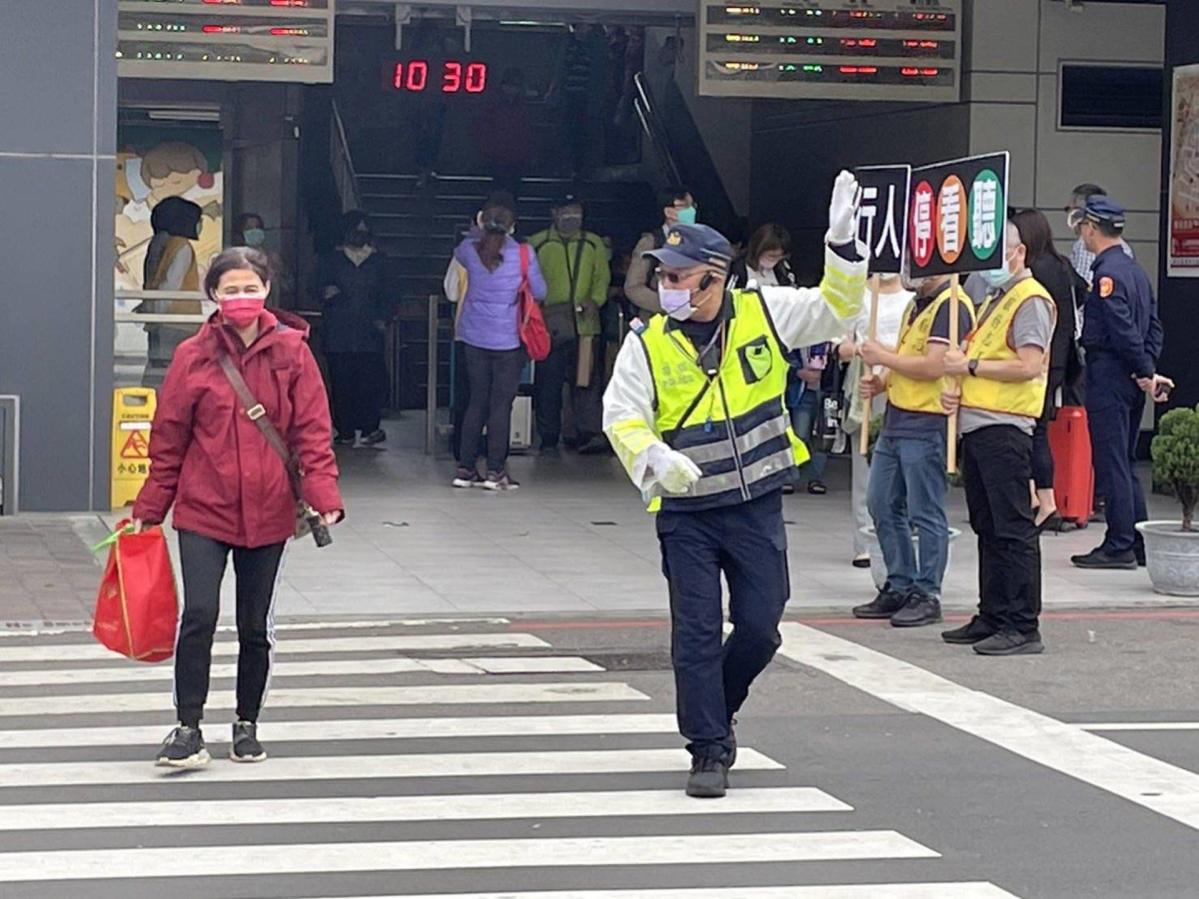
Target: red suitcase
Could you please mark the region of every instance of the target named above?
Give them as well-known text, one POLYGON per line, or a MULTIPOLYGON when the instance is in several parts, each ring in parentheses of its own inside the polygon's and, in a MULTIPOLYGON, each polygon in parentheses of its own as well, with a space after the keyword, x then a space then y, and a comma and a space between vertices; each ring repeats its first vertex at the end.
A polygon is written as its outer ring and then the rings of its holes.
POLYGON ((1070 406, 1060 408, 1048 427, 1048 435, 1055 468, 1054 485, 1056 500, 1060 516, 1080 528, 1086 527, 1093 511, 1094 493, 1094 477, 1091 446, 1086 411, 1083 407, 1070 406))

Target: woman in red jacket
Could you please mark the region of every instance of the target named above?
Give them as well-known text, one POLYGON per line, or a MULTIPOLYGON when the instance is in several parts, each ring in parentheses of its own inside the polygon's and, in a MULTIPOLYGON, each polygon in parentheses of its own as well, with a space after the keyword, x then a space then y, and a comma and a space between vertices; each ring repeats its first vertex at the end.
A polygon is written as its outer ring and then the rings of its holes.
POLYGON ((236 577, 236 617, 239 640, 237 711, 229 756, 235 761, 261 761, 267 756, 257 738, 256 722, 267 688, 274 643, 274 603, 285 546, 296 529, 296 504, 284 462, 248 415, 219 363, 227 354, 301 465, 303 499, 331 525, 343 518, 326 391, 302 322, 285 322, 263 306, 270 289, 269 261, 259 250, 241 247, 223 251, 211 264, 203 287, 220 308, 197 334, 178 346, 159 394, 151 441, 151 473, 132 510, 135 528, 161 523, 171 508, 179 538, 184 599, 175 653, 175 703, 180 723, 165 740, 156 761, 170 767, 197 767, 210 761, 199 726, 209 686, 212 645, 219 613, 220 587, 230 553, 236 577))

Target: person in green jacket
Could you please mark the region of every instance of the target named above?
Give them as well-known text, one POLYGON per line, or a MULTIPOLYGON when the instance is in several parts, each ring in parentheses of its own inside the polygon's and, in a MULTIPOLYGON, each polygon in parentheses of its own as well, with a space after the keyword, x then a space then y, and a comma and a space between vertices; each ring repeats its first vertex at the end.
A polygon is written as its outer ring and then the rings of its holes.
POLYGON ((607 302, 610 279, 610 252, 599 235, 583 230, 584 206, 578 197, 569 193, 552 206, 554 226, 530 237, 549 291, 542 308, 553 344, 549 357, 535 367, 535 410, 542 455, 556 456, 563 430, 563 387, 569 384, 577 447, 592 452, 608 447, 602 433, 602 383, 598 358, 601 330, 600 308, 607 302))

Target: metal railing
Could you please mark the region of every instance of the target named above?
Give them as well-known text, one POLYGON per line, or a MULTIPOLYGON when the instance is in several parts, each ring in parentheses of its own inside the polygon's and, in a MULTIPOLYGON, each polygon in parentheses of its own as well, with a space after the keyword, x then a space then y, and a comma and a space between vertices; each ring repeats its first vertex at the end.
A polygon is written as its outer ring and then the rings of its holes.
POLYGON ((638 72, 634 78, 636 93, 634 100, 634 108, 642 127, 643 132, 653 148, 670 184, 677 185, 684 182, 680 169, 671 151, 669 137, 652 101, 644 73, 638 72))
POLYGON ((215 304, 201 291, 119 290, 115 295, 114 322, 119 323, 144 325, 151 324, 199 325, 204 323, 215 309, 215 304), (132 303, 157 302, 182 301, 199 302, 203 311, 199 314, 155 313, 134 312, 128 305, 132 303))
POLYGON ((343 122, 335 100, 331 107, 330 148, 330 159, 334 177, 344 212, 361 207, 357 176, 354 166, 343 122))
POLYGON ((426 414, 424 450, 426 455, 434 454, 437 436, 437 423, 439 404, 438 377, 440 330, 440 306, 442 299, 441 294, 429 294, 427 316, 427 335, 426 414))

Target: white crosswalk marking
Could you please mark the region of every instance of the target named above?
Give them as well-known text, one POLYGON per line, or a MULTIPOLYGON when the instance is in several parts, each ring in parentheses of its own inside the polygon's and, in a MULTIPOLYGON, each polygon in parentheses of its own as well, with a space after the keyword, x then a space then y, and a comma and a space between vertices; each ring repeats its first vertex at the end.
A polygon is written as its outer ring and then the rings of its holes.
POLYGON ((830 886, 746 887, 702 889, 654 889, 520 892, 422 895, 412 896, 337 897, 337 899, 1015 899, 1012 894, 986 882, 968 882, 946 883, 925 882, 908 884, 880 883, 830 886))
MULTIPOLYGON (((675 716, 667 714, 610 715, 524 716, 484 717, 400 718, 270 722, 263 725, 262 738, 273 742, 336 742, 377 739, 429 739, 440 738, 651 734, 675 734, 677 726, 675 716)), ((72 747, 157 745, 165 733, 161 726, 128 726, 124 727, 60 728, 33 730, 0 730, 0 749, 57 748, 72 747)))
MULTIPOLYGON (((847 805, 812 787, 737 790, 714 808, 691 800, 680 791, 613 791, 605 792, 404 796, 275 800, 219 800, 188 802, 186 819, 188 826, 462 820, 628 816, 632 815, 667 816, 831 812, 853 810, 847 805)), ((0 806, 0 831, 53 829, 173 826, 179 822, 179 808, 173 802, 115 802, 0 806)))
MULTIPOLYGON (((298 897, 361 891, 357 877, 393 873, 385 899, 1015 899, 989 882, 937 880, 939 852, 893 829, 853 829, 854 809, 742 741, 729 797, 714 803, 690 799, 680 790, 687 763, 667 696, 651 696, 580 656, 555 655, 542 638, 520 633, 381 633, 353 622, 298 626, 306 636, 280 640, 272 690, 260 732, 272 757, 260 765, 234 765, 220 758, 227 749, 227 712, 235 706, 226 684, 210 695, 207 734, 214 761, 202 770, 181 772, 154 767, 149 760, 168 727, 147 724, 146 714, 170 712, 170 664, 150 668, 120 661, 96 645, 45 639, 0 646, 0 665, 16 665, 0 677, 0 876, 0 895, 30 887, 59 899, 93 899, 131 892, 123 879, 153 878, 203 878, 187 894, 222 899, 254 895, 298 897), (670 883, 671 873, 719 865, 720 888, 687 889, 650 886, 603 890, 602 869, 615 868, 648 884, 670 883), (873 884, 853 883, 858 863, 903 863, 919 880, 873 884), (802 885, 812 862, 844 873, 843 884, 802 885), (455 872, 448 893, 431 894, 421 872, 455 872), (740 886, 768 870, 797 883, 772 887, 740 886), (547 877, 566 872, 584 888, 564 891, 547 877), (320 875, 319 886, 278 876, 320 875), (393 678, 417 675, 414 685, 393 678)), ((235 679, 236 640, 223 633, 214 647, 213 679, 235 679)))
MULTIPOLYGON (((404 705, 606 702, 648 700, 647 696, 625 684, 613 683, 555 683, 529 684, 508 683, 486 684, 444 684, 404 687, 328 687, 272 689, 269 697, 271 708, 371 706, 404 705)), ((106 693, 56 696, 53 703, 55 714, 160 711, 169 708, 169 698, 158 692, 106 693)), ((13 698, 0 698, 0 716, 31 716, 43 711, 47 705, 43 696, 13 698)), ((214 693, 205 708, 215 711, 231 710, 236 707, 235 696, 224 693, 214 693)))
POLYGON ((140 877, 283 874, 357 871, 410 871, 483 868, 694 864, 936 858, 939 854, 893 831, 766 833, 684 836, 421 841, 274 845, 195 846, 182 854, 177 848, 131 849, 0 853, 0 883, 44 879, 73 880, 110 876, 113 870, 136 871, 140 877))
MULTIPOLYGON (((273 679, 304 676, 375 675, 422 673, 455 675, 601 672, 600 666, 579 657, 544 656, 538 657, 397 658, 367 659, 356 658, 327 661, 279 662, 272 670, 273 679)), ((141 666, 121 665, 96 668, 7 671, 3 678, 5 686, 29 686, 137 682, 170 682, 173 677, 173 667, 169 665, 141 666)), ((211 679, 236 678, 236 663, 212 665, 210 675, 211 679)))
MULTIPOLYGON (((201 773, 152 768, 142 762, 116 762, 0 764, 0 787, 126 784, 211 783, 357 779, 364 778, 419 778, 457 776, 495 776, 677 771, 686 768, 688 758, 680 748, 644 750, 584 750, 450 753, 399 755, 332 756, 272 759, 270 766, 222 765, 201 773)), ((751 749, 740 750, 737 765, 741 770, 779 770, 782 766, 751 749)))
MULTIPOLYGON (((533 635, 513 633, 466 633, 462 634, 409 634, 374 636, 336 637, 317 639, 280 638, 277 650, 280 656, 319 653, 359 653, 371 651, 415 652, 420 651, 438 652, 485 649, 516 649, 547 648, 545 641, 533 635)), ((21 646, 0 646, 0 664, 22 662, 113 661, 113 653, 97 643, 48 644, 21 646)), ((234 638, 214 642, 213 658, 236 657, 239 646, 234 638)))

